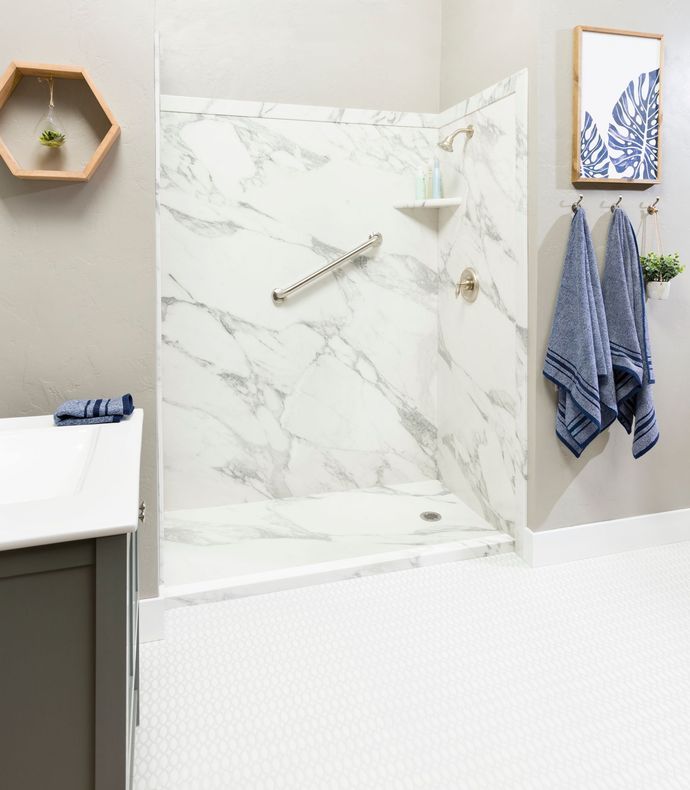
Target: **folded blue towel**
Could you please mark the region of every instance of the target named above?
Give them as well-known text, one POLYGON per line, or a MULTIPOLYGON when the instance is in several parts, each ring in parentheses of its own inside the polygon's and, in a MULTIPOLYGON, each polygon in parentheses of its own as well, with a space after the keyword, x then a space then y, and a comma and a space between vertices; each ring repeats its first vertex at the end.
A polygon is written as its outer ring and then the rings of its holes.
POLYGON ((126 394, 119 398, 86 400, 69 400, 60 405, 54 414, 54 421, 57 426, 98 424, 105 423, 116 423, 132 414, 134 407, 132 394, 126 394))
POLYGON ((612 366, 603 300, 596 258, 583 209, 577 209, 572 220, 559 293, 543 370, 543 375, 558 386, 558 403, 556 417, 556 435, 577 458, 589 443, 615 420, 617 413, 612 366))
POLYGON ((613 215, 609 230, 603 282, 605 306, 614 372, 618 419, 629 434, 635 424, 632 450, 633 456, 638 459, 655 445, 659 437, 651 386, 654 381, 645 304, 644 281, 640 263, 638 246, 632 224, 623 210, 617 209, 613 215))

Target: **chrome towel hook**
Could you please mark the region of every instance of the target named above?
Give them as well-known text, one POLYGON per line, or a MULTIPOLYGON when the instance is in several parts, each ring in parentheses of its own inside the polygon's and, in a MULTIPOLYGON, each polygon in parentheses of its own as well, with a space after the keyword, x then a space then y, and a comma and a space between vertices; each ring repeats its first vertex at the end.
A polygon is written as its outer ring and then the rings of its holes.
POLYGON ((611 207, 611 212, 614 213, 617 208, 619 208, 623 198, 620 194, 619 197, 615 204, 614 203, 611 207))
POLYGON ((573 203, 571 207, 574 214, 575 214, 580 207, 582 203, 583 199, 583 194, 579 194, 578 200, 577 201, 573 203))

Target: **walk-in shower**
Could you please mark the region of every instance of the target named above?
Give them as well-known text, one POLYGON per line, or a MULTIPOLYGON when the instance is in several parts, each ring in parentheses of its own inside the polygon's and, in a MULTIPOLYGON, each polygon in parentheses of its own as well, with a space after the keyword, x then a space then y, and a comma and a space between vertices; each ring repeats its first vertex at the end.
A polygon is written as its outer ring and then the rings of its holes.
POLYGON ((162 96, 160 120, 161 341, 163 477, 162 580, 166 594, 187 599, 362 573, 509 549, 524 509, 525 442, 524 423, 526 338, 525 77, 519 74, 440 114, 397 113, 162 96), (413 201, 415 174, 439 155, 446 195, 460 205, 435 209, 413 201), (456 288, 466 267, 473 267, 482 286, 475 302, 456 298, 456 288), (450 150, 459 125, 475 130, 467 145, 450 150), (393 208, 409 197, 412 208, 393 208))

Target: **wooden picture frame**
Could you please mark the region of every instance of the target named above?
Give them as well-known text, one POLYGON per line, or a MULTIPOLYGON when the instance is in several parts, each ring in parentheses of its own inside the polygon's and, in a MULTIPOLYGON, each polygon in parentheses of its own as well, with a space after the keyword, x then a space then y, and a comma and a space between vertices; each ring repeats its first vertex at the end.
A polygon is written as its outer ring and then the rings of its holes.
POLYGON ((578 25, 574 28, 573 71, 572 184, 579 187, 646 188, 661 181, 661 133, 663 114, 663 34, 578 25))

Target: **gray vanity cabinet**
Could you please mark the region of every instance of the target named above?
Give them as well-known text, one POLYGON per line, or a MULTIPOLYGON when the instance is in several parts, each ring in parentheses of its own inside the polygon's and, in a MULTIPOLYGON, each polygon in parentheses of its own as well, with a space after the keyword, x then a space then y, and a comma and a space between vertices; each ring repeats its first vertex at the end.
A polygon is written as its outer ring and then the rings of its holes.
POLYGON ((134 734, 138 718, 138 600, 136 532, 0 552, 0 787, 6 790, 128 790, 131 786, 134 734))

